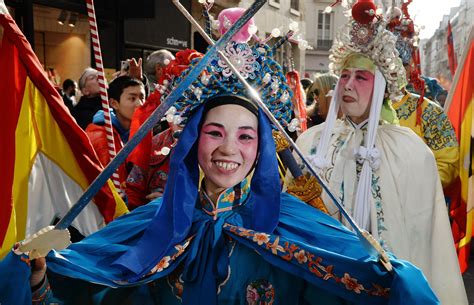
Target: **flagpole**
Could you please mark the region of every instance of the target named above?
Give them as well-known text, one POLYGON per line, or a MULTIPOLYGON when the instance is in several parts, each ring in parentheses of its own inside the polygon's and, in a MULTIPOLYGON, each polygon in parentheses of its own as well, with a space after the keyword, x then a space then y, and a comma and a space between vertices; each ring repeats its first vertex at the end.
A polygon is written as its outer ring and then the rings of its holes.
MULTIPOLYGON (((86 0, 86 2, 92 42, 96 68, 99 73, 98 78, 100 90, 100 94, 105 123, 104 125, 106 133, 106 138, 110 160, 112 160, 116 155, 112 122, 111 119, 110 108, 108 99, 107 90, 105 83, 104 70, 100 44, 99 35, 95 12, 94 4, 94 0, 86 0)), ((120 179, 117 170, 112 175, 112 180, 115 187, 120 194, 122 192, 120 183, 120 179)))
MULTIPOLYGON (((454 93, 454 89, 456 88, 457 84, 459 81, 460 74, 462 73, 462 69, 458 68, 459 69, 456 69, 455 75, 449 91, 448 90, 448 94, 444 107, 444 111, 447 115, 449 108, 452 102, 452 100, 454 93)), ((458 67, 463 67, 465 63, 470 47, 471 44, 474 40, 474 26, 471 26, 469 37, 466 44, 462 54, 461 59, 458 65, 458 67)))

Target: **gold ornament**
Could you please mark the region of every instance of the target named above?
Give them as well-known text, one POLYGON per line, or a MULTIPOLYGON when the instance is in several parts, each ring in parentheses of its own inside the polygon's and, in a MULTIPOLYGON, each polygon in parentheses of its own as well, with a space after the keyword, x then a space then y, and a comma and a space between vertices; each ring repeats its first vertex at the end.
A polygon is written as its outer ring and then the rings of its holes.
POLYGON ((318 209, 327 214, 329 213, 324 203, 321 198, 322 189, 315 177, 307 174, 294 179, 288 186, 287 191, 288 193, 297 197, 301 200, 318 209))
POLYGON ((281 133, 281 132, 274 130, 273 129, 272 133, 274 140, 277 152, 280 152, 290 147, 290 145, 288 142, 281 133))

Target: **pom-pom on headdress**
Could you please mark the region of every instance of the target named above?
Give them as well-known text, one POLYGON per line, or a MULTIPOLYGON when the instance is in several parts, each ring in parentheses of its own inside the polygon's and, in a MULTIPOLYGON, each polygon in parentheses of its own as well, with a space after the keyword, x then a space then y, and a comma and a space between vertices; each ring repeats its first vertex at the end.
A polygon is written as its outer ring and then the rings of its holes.
POLYGON ((330 52, 330 69, 339 75, 343 68, 347 58, 354 53, 359 53, 371 59, 379 69, 387 82, 387 88, 391 98, 394 98, 400 94, 400 89, 406 85, 405 71, 395 46, 397 39, 393 34, 386 29, 386 23, 382 17, 378 15, 373 0, 358 0, 355 4, 354 1, 342 1, 342 5, 349 10, 349 22, 337 34, 330 52))
MULTIPOLYGON (((224 10, 219 14, 218 19, 218 29, 220 34, 222 35, 238 20, 245 10, 244 8, 239 8, 231 8, 224 10)), ((244 26, 241 30, 234 35, 233 40, 239 43, 247 43, 251 39, 252 33, 248 30, 255 26, 255 23, 252 17, 244 26)))

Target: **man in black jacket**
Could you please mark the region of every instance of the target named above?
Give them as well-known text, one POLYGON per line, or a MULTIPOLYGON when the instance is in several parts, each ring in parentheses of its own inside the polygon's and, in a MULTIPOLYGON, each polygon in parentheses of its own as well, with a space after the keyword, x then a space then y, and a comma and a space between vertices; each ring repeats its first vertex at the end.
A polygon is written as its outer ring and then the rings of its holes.
POLYGON ((100 92, 100 87, 98 77, 98 71, 90 67, 86 68, 79 79, 79 88, 82 93, 83 94, 79 100, 77 105, 73 109, 72 114, 75 119, 80 127, 85 130, 88 125, 92 122, 93 117, 97 111, 102 110, 100 92))

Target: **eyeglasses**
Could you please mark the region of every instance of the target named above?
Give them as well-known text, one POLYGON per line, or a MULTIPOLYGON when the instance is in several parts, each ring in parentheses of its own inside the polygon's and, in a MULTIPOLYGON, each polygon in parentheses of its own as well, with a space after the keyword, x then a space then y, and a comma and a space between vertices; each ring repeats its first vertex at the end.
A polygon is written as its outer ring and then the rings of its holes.
POLYGON ((98 79, 98 75, 97 74, 93 74, 91 75, 90 75, 86 77, 86 81, 91 80, 93 80, 98 79))

